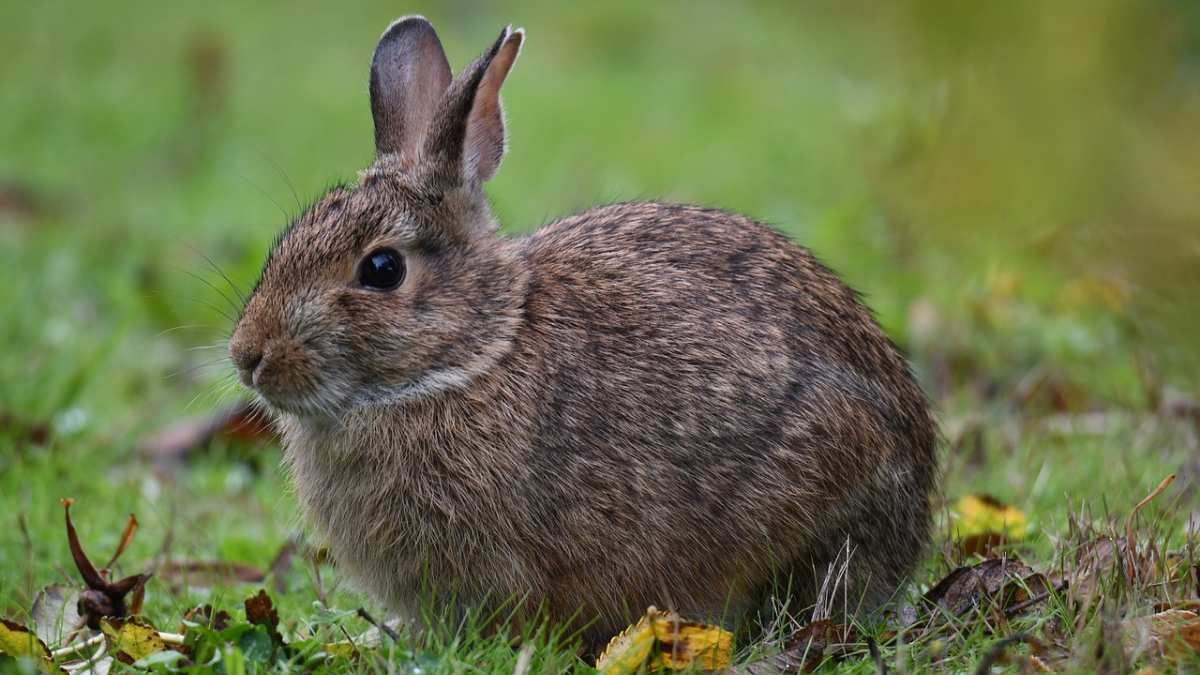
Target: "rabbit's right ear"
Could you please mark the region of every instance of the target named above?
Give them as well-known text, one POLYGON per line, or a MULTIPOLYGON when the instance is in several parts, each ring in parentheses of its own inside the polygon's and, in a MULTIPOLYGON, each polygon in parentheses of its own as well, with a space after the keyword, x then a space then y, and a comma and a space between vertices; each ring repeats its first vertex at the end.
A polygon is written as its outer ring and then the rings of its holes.
POLYGON ((410 163, 415 160, 436 110, 452 79, 452 73, 439 38, 430 22, 421 16, 408 16, 395 21, 382 35, 374 53, 370 74, 370 93, 377 157, 389 154, 398 154, 403 162, 410 163))

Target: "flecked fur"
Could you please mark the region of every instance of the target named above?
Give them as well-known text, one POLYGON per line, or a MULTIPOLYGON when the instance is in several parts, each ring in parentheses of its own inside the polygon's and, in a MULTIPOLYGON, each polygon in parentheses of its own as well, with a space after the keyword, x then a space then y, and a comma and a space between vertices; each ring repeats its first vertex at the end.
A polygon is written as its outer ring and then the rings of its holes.
MULTIPOLYGON (((410 616, 429 597, 462 607, 489 606, 513 597, 544 610, 553 621, 580 620, 588 645, 599 645, 652 603, 693 617, 751 618, 778 579, 790 577, 795 606, 811 605, 826 569, 848 543, 852 551, 848 580, 851 602, 868 609, 887 599, 913 566, 927 541, 937 476, 934 423, 905 362, 852 291, 807 251, 761 223, 719 210, 662 203, 618 203, 566 218, 519 239, 499 235, 480 184, 494 170, 504 143, 497 92, 523 35, 507 29, 489 51, 450 84, 442 100, 417 112, 391 112, 411 128, 376 130, 402 153, 383 152, 356 184, 335 188, 308 209, 276 243, 230 343, 243 377, 277 414, 300 503, 343 569, 386 606, 410 616), (409 274, 398 289, 382 293, 355 284, 362 256, 383 246, 402 252, 409 274), (501 73, 488 68, 496 54, 507 54, 501 73), (411 120, 426 118, 429 128, 412 131, 411 120)), ((441 50, 426 22, 406 29, 441 50)))

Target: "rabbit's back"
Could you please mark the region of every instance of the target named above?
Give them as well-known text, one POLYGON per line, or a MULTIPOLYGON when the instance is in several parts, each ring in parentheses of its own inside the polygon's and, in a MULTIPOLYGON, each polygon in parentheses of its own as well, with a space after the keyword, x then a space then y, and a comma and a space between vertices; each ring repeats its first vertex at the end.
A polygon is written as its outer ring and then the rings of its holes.
POLYGON ((795 573, 802 602, 814 601, 808 590, 847 542, 854 551, 852 588, 876 603, 912 565, 927 537, 930 493, 935 480, 934 431, 925 403, 902 358, 849 288, 805 251, 768 228, 743 217, 698 207, 640 203, 604 207, 548 226, 523 242, 531 275, 521 344, 540 376, 530 458, 535 492, 547 499, 545 555, 567 605, 580 600, 571 589, 612 589, 613 601, 671 604, 699 613, 749 601, 777 573, 795 573))

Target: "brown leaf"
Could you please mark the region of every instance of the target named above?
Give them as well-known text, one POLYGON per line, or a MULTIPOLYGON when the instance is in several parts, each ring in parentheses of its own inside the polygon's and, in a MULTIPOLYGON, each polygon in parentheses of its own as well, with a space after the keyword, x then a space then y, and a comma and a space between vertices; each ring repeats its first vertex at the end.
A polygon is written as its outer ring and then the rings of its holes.
POLYGON ((266 627, 272 639, 276 645, 284 644, 283 639, 278 629, 279 619, 278 613, 265 590, 260 589, 257 595, 247 598, 244 602, 245 611, 248 622, 266 627))
POLYGON ((168 561, 161 565, 156 572, 160 578, 173 586, 185 586, 199 588, 223 585, 235 582, 246 583, 261 583, 265 578, 265 573, 255 567, 246 564, 215 560, 208 561, 168 561))
POLYGON ((1050 590, 1051 586, 1045 576, 1034 571, 1017 559, 988 559, 974 566, 960 567, 952 571, 927 592, 924 598, 929 605, 939 607, 957 616, 976 608, 995 608, 1006 610, 1016 607, 1050 590))
POLYGON ((1159 556, 1156 550, 1151 548, 1134 552, 1129 551, 1125 538, 1102 536, 1085 543, 1076 550, 1075 564, 1068 576, 1070 597, 1076 602, 1085 603, 1097 598, 1106 580, 1119 577, 1126 581, 1152 579, 1159 565, 1159 556), (1131 569, 1133 573, 1133 580, 1128 575, 1131 569))
POLYGON ((826 658, 837 660, 845 659, 849 654, 849 647, 863 644, 863 639, 852 627, 834 623, 828 619, 811 622, 796 633, 789 641, 786 651, 793 654, 804 655, 804 670, 809 671, 815 670, 826 658))
POLYGON ((299 544, 295 538, 291 538, 280 548, 269 567, 273 588, 277 594, 285 594, 287 590, 287 574, 291 570, 299 544))
POLYGON ((47 444, 51 437, 51 428, 49 424, 44 422, 31 422, 19 419, 10 413, 0 413, 0 433, 9 434, 17 440, 41 446, 47 444))
MULTIPOLYGON (((133 609, 140 610, 145 583, 150 579, 151 574, 136 574, 114 582, 107 580, 107 570, 98 571, 84 552, 71 518, 70 509, 73 504, 73 499, 63 499, 68 542, 74 561, 87 587, 79 595, 78 607, 89 628, 99 631, 101 619, 106 617, 123 618, 130 614, 126 596, 133 592, 133 609)), ((113 560, 118 557, 136 528, 136 519, 131 515, 121 542, 113 560)))
POLYGON ((206 445, 215 438, 222 437, 248 443, 273 438, 274 435, 252 403, 244 401, 224 407, 203 416, 184 420, 160 430, 141 443, 139 452, 161 464, 170 465, 182 462, 194 451, 206 445))
MULTIPOLYGON (((185 612, 183 619, 185 621, 206 626, 220 632, 229 626, 232 620, 231 616, 226 611, 221 610, 214 613, 213 607, 209 604, 195 607, 185 612)), ((179 633, 186 633, 186 626, 181 626, 179 633)))
POLYGON ((1148 650, 1157 655, 1173 659, 1195 658, 1200 651, 1200 615, 1190 611, 1173 609, 1148 616, 1125 620, 1122 624, 1123 632, 1122 643, 1127 653, 1148 650))
POLYGON ((116 550, 113 555, 105 566, 105 569, 110 569, 116 562, 126 549, 131 541, 138 527, 138 521, 132 512, 128 517, 127 522, 120 539, 116 550))
POLYGON ((840 661, 861 651, 862 645, 866 644, 869 649, 872 644, 852 627, 834 623, 829 620, 818 620, 808 624, 791 636, 782 652, 730 668, 727 672, 731 675, 774 675, 778 673, 811 672, 817 669, 828 660, 840 661))

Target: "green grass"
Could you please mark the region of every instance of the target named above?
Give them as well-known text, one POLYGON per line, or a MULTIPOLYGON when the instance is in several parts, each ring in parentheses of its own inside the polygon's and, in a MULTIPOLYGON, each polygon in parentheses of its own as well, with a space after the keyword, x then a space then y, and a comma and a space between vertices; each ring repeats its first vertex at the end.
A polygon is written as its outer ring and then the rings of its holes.
MULTIPOLYGON (((519 233, 597 202, 652 197, 722 206, 771 222, 810 247, 865 293, 887 330, 908 349, 947 434, 945 496, 988 492, 1028 513, 1032 535, 1014 549, 1035 568, 1048 569, 1063 552, 1069 514, 1085 505, 1120 519, 1169 472, 1182 478, 1144 513, 1161 519, 1170 546, 1183 545, 1188 513, 1195 511, 1195 433, 1186 418, 1159 413, 1160 381, 1195 383, 1191 371, 1175 371, 1170 351, 1140 319, 1137 293, 1104 294, 1109 258, 1087 270, 1038 248, 1039 226, 998 248, 994 233, 923 231, 887 173, 940 135, 928 90, 874 71, 895 45, 876 44, 837 11, 795 11, 789 3, 766 3, 747 13, 717 1, 678 5, 619 2, 580 7, 530 1, 500 14, 494 5, 369 3, 351 10, 307 2, 209 5, 8 3, 0 7, 0 80, 0 195, 30 194, 32 207, 0 206, 0 538, 0 614, 24 621, 36 590, 49 583, 75 583, 58 499, 75 497, 75 522, 87 549, 102 560, 115 547, 126 514, 135 512, 142 526, 120 567, 130 574, 166 550, 177 560, 224 559, 266 568, 286 540, 304 531, 273 445, 249 449, 220 442, 172 475, 158 474, 136 451, 150 432, 231 399, 222 341, 231 328, 223 274, 248 289, 275 233, 326 186, 352 176, 373 158, 365 79, 374 39, 395 15, 422 11, 436 23, 456 68, 472 57, 510 20, 528 29, 529 41, 505 89, 511 150, 489 192, 506 230, 519 233), (1046 373, 1052 385, 1020 401, 1035 373, 1046 373), (32 442, 29 428, 48 427, 50 443, 32 442), (1064 428, 1089 414, 1100 429, 1064 428)), ((273 594, 286 628, 337 640, 368 628, 359 618, 337 614, 369 603, 325 566, 319 583, 310 566, 297 564, 286 574, 287 592, 273 594)), ((449 628, 382 654, 400 672, 512 672, 518 653, 501 641, 449 628)), ((883 645, 884 659, 910 671, 932 665, 969 670, 1003 633, 974 626, 942 644, 883 645)), ((202 602, 236 611, 253 587, 172 588, 156 579, 147 592, 146 616, 169 631, 185 610, 202 602)), ((947 572, 946 524, 940 521, 938 539, 913 588, 919 593, 947 572)), ((533 672, 575 667, 567 650, 538 638, 533 672)), ((1036 630, 1070 610, 1048 605, 1016 626, 1036 630)), ((860 657, 837 666, 838 672, 871 672, 874 664, 860 657)), ((1101 620, 1094 617, 1071 644, 1088 645, 1101 620)), ((1086 672, 1090 662, 1078 654, 1070 666, 1086 672)), ((343 668, 382 667, 363 660, 343 668)))

